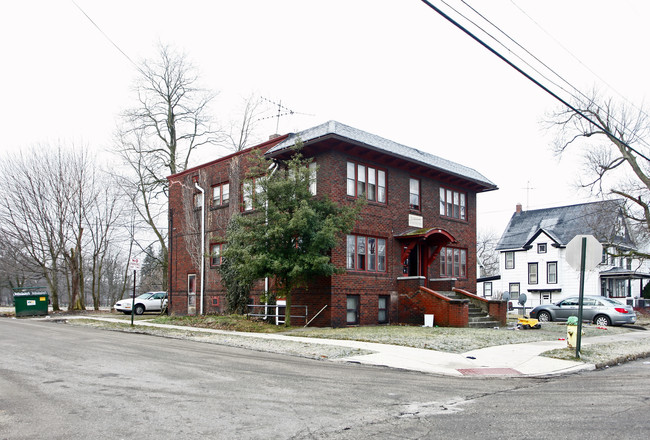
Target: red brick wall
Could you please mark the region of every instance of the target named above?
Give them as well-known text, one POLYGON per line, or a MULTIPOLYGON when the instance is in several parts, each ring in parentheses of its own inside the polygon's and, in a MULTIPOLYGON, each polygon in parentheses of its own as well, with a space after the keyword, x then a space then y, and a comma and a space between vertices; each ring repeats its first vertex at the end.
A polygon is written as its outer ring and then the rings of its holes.
MULTIPOLYGON (((308 305, 310 317, 325 305, 330 305, 311 325, 340 327, 346 325, 346 295, 360 295, 360 325, 372 325, 378 323, 378 299, 380 295, 390 295, 389 316, 391 322, 422 322, 422 304, 411 300, 413 311, 405 310, 397 278, 404 276, 400 253, 404 244, 393 237, 414 228, 408 226, 408 213, 422 215, 425 227, 443 228, 456 238, 454 246, 467 249, 467 278, 455 281, 455 286, 469 290, 476 289, 476 198, 474 192, 443 182, 444 187, 466 192, 468 221, 460 221, 439 216, 439 190, 441 182, 434 180, 411 166, 408 172, 391 159, 376 153, 336 141, 327 140, 305 148, 305 155, 314 154, 319 168, 317 182, 319 196, 328 195, 334 202, 347 204, 355 201, 346 195, 346 175, 347 159, 387 171, 387 204, 368 202, 352 233, 387 239, 387 273, 375 273, 350 271, 334 276, 328 281, 318 280, 310 284, 307 289, 294 292, 293 304, 308 305), (417 212, 409 210, 409 176, 421 180, 421 211, 417 212)), ((226 181, 230 181, 230 205, 224 208, 209 208, 206 217, 206 252, 209 252, 209 243, 223 241, 228 220, 233 211, 239 209, 239 184, 245 173, 249 152, 213 162, 170 178, 170 211, 173 227, 170 237, 170 278, 171 313, 187 314, 187 273, 195 273, 199 276, 198 266, 192 262, 184 241, 192 236, 185 224, 184 200, 191 200, 193 176, 197 176, 200 184, 206 191, 206 197, 209 202, 212 195, 211 186, 226 181), (240 161, 239 176, 233 177, 230 167, 233 160, 240 161)), ((206 261, 206 278, 204 310, 208 313, 219 313, 225 311, 225 296, 217 270, 206 261), (219 305, 214 307, 211 300, 216 297, 219 305)), ((332 260, 338 267, 345 267, 345 236, 341 236, 339 246, 332 250, 332 260)), ((440 278, 439 261, 435 260, 429 270, 428 278, 440 278)), ((440 303, 435 312, 437 322, 450 312, 440 303)), ((455 315, 449 318, 449 323, 462 324, 455 315)), ((201 287, 197 284, 197 298, 201 287)))

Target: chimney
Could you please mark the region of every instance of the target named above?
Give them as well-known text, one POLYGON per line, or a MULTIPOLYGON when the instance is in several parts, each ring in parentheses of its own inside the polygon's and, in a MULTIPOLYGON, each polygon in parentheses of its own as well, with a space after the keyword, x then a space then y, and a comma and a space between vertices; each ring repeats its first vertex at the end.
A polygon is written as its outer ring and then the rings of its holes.
POLYGON ((522 212, 522 207, 521 203, 517 203, 516 206, 516 213, 519 214, 522 212))

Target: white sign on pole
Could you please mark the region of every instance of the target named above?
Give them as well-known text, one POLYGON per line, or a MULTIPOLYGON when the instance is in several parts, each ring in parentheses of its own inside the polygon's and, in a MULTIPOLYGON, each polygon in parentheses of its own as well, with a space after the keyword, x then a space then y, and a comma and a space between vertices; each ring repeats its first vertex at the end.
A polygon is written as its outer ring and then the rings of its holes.
POLYGON ((140 260, 137 258, 131 258, 130 262, 130 266, 131 270, 138 271, 140 271, 141 267, 140 260))
POLYGON ((566 251, 566 259, 569 265, 579 272, 581 268, 582 239, 586 237, 585 265, 584 270, 587 271, 594 269, 602 262, 602 244, 592 235, 577 235, 567 244, 566 251))

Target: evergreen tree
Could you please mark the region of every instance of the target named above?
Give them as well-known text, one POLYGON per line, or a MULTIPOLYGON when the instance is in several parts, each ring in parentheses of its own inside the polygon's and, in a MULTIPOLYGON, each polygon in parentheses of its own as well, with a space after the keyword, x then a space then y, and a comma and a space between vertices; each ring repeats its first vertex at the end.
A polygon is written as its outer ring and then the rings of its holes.
POLYGON ((309 167, 310 160, 304 158, 300 152, 302 142, 298 141, 290 159, 273 163, 260 155, 248 175, 243 198, 252 197, 254 211, 233 217, 233 225, 227 238, 227 246, 223 254, 226 270, 236 270, 243 284, 265 277, 273 278, 277 291, 277 297, 284 297, 286 301, 285 325, 290 326, 291 294, 295 288, 306 286, 309 280, 319 276, 330 276, 343 270, 332 263, 330 254, 332 249, 341 242, 342 236, 351 231, 358 217, 364 201, 354 204, 338 205, 325 196, 313 196, 309 189, 313 171, 309 167))

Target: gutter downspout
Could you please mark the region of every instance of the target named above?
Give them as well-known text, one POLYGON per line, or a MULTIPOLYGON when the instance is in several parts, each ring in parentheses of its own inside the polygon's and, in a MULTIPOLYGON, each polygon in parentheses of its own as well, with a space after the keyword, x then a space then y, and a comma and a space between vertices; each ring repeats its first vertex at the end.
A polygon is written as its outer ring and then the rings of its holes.
MULTIPOLYGON (((264 320, 268 320, 268 300, 269 282, 269 278, 265 276, 265 281, 264 285, 265 291, 265 304, 264 313, 265 315, 264 320)), ((273 162, 268 169, 272 169, 269 175, 269 179, 274 174, 278 167, 277 163, 273 162)), ((265 205, 265 224, 268 225, 268 200, 266 200, 265 205)), ((277 314, 277 306, 276 308, 276 316, 277 314)), ((277 316, 276 318, 276 326, 277 324, 277 316)))
POLYGON ((205 220, 204 216, 205 206, 205 192, 198 184, 198 182, 195 182, 195 188, 201 192, 201 233, 201 258, 200 277, 201 281, 200 302, 200 315, 204 314, 203 306, 204 300, 204 269, 205 247, 205 220))

